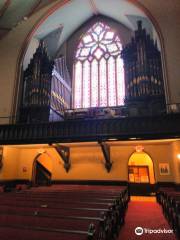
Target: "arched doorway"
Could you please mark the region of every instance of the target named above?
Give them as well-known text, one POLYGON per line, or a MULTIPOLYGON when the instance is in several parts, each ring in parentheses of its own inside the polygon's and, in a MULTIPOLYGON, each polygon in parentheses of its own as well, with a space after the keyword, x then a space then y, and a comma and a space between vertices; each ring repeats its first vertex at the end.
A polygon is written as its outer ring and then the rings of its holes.
POLYGON ((35 186, 45 185, 49 185, 51 184, 52 170, 52 164, 51 160, 48 155, 44 152, 45 153, 38 153, 34 159, 32 169, 32 185, 35 186))
POLYGON ((155 178, 154 173, 154 167, 153 162, 151 158, 147 153, 143 152, 134 152, 130 157, 128 163, 128 177, 130 193, 132 195, 152 195, 154 191, 155 178))

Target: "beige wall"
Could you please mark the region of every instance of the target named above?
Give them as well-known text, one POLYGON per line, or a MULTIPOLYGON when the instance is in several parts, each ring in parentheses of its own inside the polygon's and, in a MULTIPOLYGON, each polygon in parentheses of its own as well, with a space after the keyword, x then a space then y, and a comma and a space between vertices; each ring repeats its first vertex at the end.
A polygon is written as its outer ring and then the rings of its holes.
POLYGON ((3 147, 3 166, 0 170, 0 181, 3 180, 8 180, 17 179, 18 175, 19 158, 19 154, 20 150, 16 148, 7 147, 3 147))
MULTIPOLYGON (((71 168, 68 173, 64 169, 62 160, 54 148, 44 148, 45 152, 41 155, 39 159, 45 167, 52 172, 52 180, 107 180, 128 181, 128 162, 130 157, 135 151, 135 145, 131 144, 125 145, 125 143, 121 143, 117 146, 111 145, 111 158, 113 165, 109 174, 104 167, 104 161, 102 153, 99 146, 85 147, 87 146, 75 147, 71 147, 70 153, 71 159, 71 168)), ((180 152, 180 141, 172 143, 165 143, 151 144, 141 143, 144 147, 144 151, 150 156, 154 163, 155 179, 156 182, 173 182, 180 183, 180 160, 177 159, 177 153, 180 152), (170 175, 164 176, 159 174, 159 163, 169 163, 170 167, 170 175)), ((33 161, 39 152, 39 148, 18 148, 11 146, 4 147, 3 166, 0 172, 0 180, 7 179, 27 179, 31 180, 32 176, 32 169, 33 161)))
MULTIPOLYGON (((164 41, 165 53, 165 58, 167 65, 169 92, 171 96, 170 102, 180 102, 180 81, 179 83, 180 70, 179 66, 180 60, 180 50, 179 46, 180 40, 180 20, 179 16, 180 12, 180 7, 179 0, 157 0, 159 1, 151 0, 137 0, 144 5, 153 16, 157 22, 161 30, 163 37, 164 41)), ((11 31, 10 30, 9 34, 0 41, 0 81, 1 85, 0 92, 0 116, 10 116, 14 107, 15 99, 15 87, 17 83, 17 69, 22 66, 18 66, 21 49, 25 39, 35 23, 39 21, 45 12, 52 6, 56 3, 61 1, 56 0, 56 2, 45 8, 41 10, 26 21, 23 22, 11 31)), ((5 119, 0 119, 0 123, 5 123, 8 121, 5 119)), ((18 95, 18 91, 16 91, 16 95, 18 95)))
POLYGON ((180 183, 180 157, 179 159, 177 155, 180 154, 180 141, 176 141, 178 142, 174 142, 172 145, 173 162, 173 167, 175 182, 180 183))

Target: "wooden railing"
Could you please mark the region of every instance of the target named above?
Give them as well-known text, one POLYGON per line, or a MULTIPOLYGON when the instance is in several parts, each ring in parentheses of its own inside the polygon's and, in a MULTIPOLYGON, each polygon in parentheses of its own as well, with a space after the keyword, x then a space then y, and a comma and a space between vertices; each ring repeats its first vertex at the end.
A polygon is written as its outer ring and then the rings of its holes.
POLYGON ((171 114, 167 115, 148 117, 136 117, 118 118, 104 119, 70 120, 58 122, 46 123, 23 124, 5 125, 0 125, 0 145, 7 144, 48 143, 50 144, 55 142, 92 141, 104 141, 112 139, 123 139, 121 140, 130 139, 149 139, 172 138, 176 138, 180 137, 180 114, 171 114))

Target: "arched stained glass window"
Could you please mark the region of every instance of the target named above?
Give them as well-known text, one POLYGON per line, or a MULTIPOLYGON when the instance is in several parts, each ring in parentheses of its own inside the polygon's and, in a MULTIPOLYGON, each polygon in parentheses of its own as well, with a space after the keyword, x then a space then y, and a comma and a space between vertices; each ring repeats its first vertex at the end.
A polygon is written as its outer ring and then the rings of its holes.
POLYGON ((121 42, 116 32, 114 31, 107 25, 102 22, 97 22, 92 26, 82 38, 78 46, 76 53, 74 65, 74 108, 102 107, 109 106, 116 106, 123 105, 124 103, 125 90, 124 85, 124 74, 123 61, 120 56, 120 54, 122 47, 121 42))

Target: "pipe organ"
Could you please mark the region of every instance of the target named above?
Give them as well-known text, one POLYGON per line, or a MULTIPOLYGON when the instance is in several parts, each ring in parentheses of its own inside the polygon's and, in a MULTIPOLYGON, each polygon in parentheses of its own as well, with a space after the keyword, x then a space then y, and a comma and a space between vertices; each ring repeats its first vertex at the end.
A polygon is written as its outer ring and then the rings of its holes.
POLYGON ((70 76, 65 63, 65 59, 66 58, 62 57, 58 59, 55 59, 54 64, 54 68, 52 74, 51 93, 51 119, 54 120, 60 118, 57 116, 61 116, 64 117, 64 112, 65 110, 70 108, 71 100, 71 83, 70 76))
POLYGON ((62 120, 64 113, 64 109, 69 108, 70 104, 71 89, 67 71, 64 59, 58 59, 53 62, 49 58, 47 54, 46 49, 42 41, 36 51, 32 58, 28 67, 24 72, 23 77, 23 94, 21 104, 19 122, 42 122, 56 120, 62 120))
POLYGON ((157 43, 147 34, 145 29, 143 29, 141 21, 138 21, 138 28, 135 32, 135 36, 132 38, 131 42, 124 47, 121 53, 121 55, 124 61, 125 79, 126 90, 125 95, 125 105, 131 110, 132 107, 137 109, 137 114, 152 114, 162 112, 165 110, 165 98, 164 93, 163 78, 161 60, 161 54, 157 47, 157 43))

